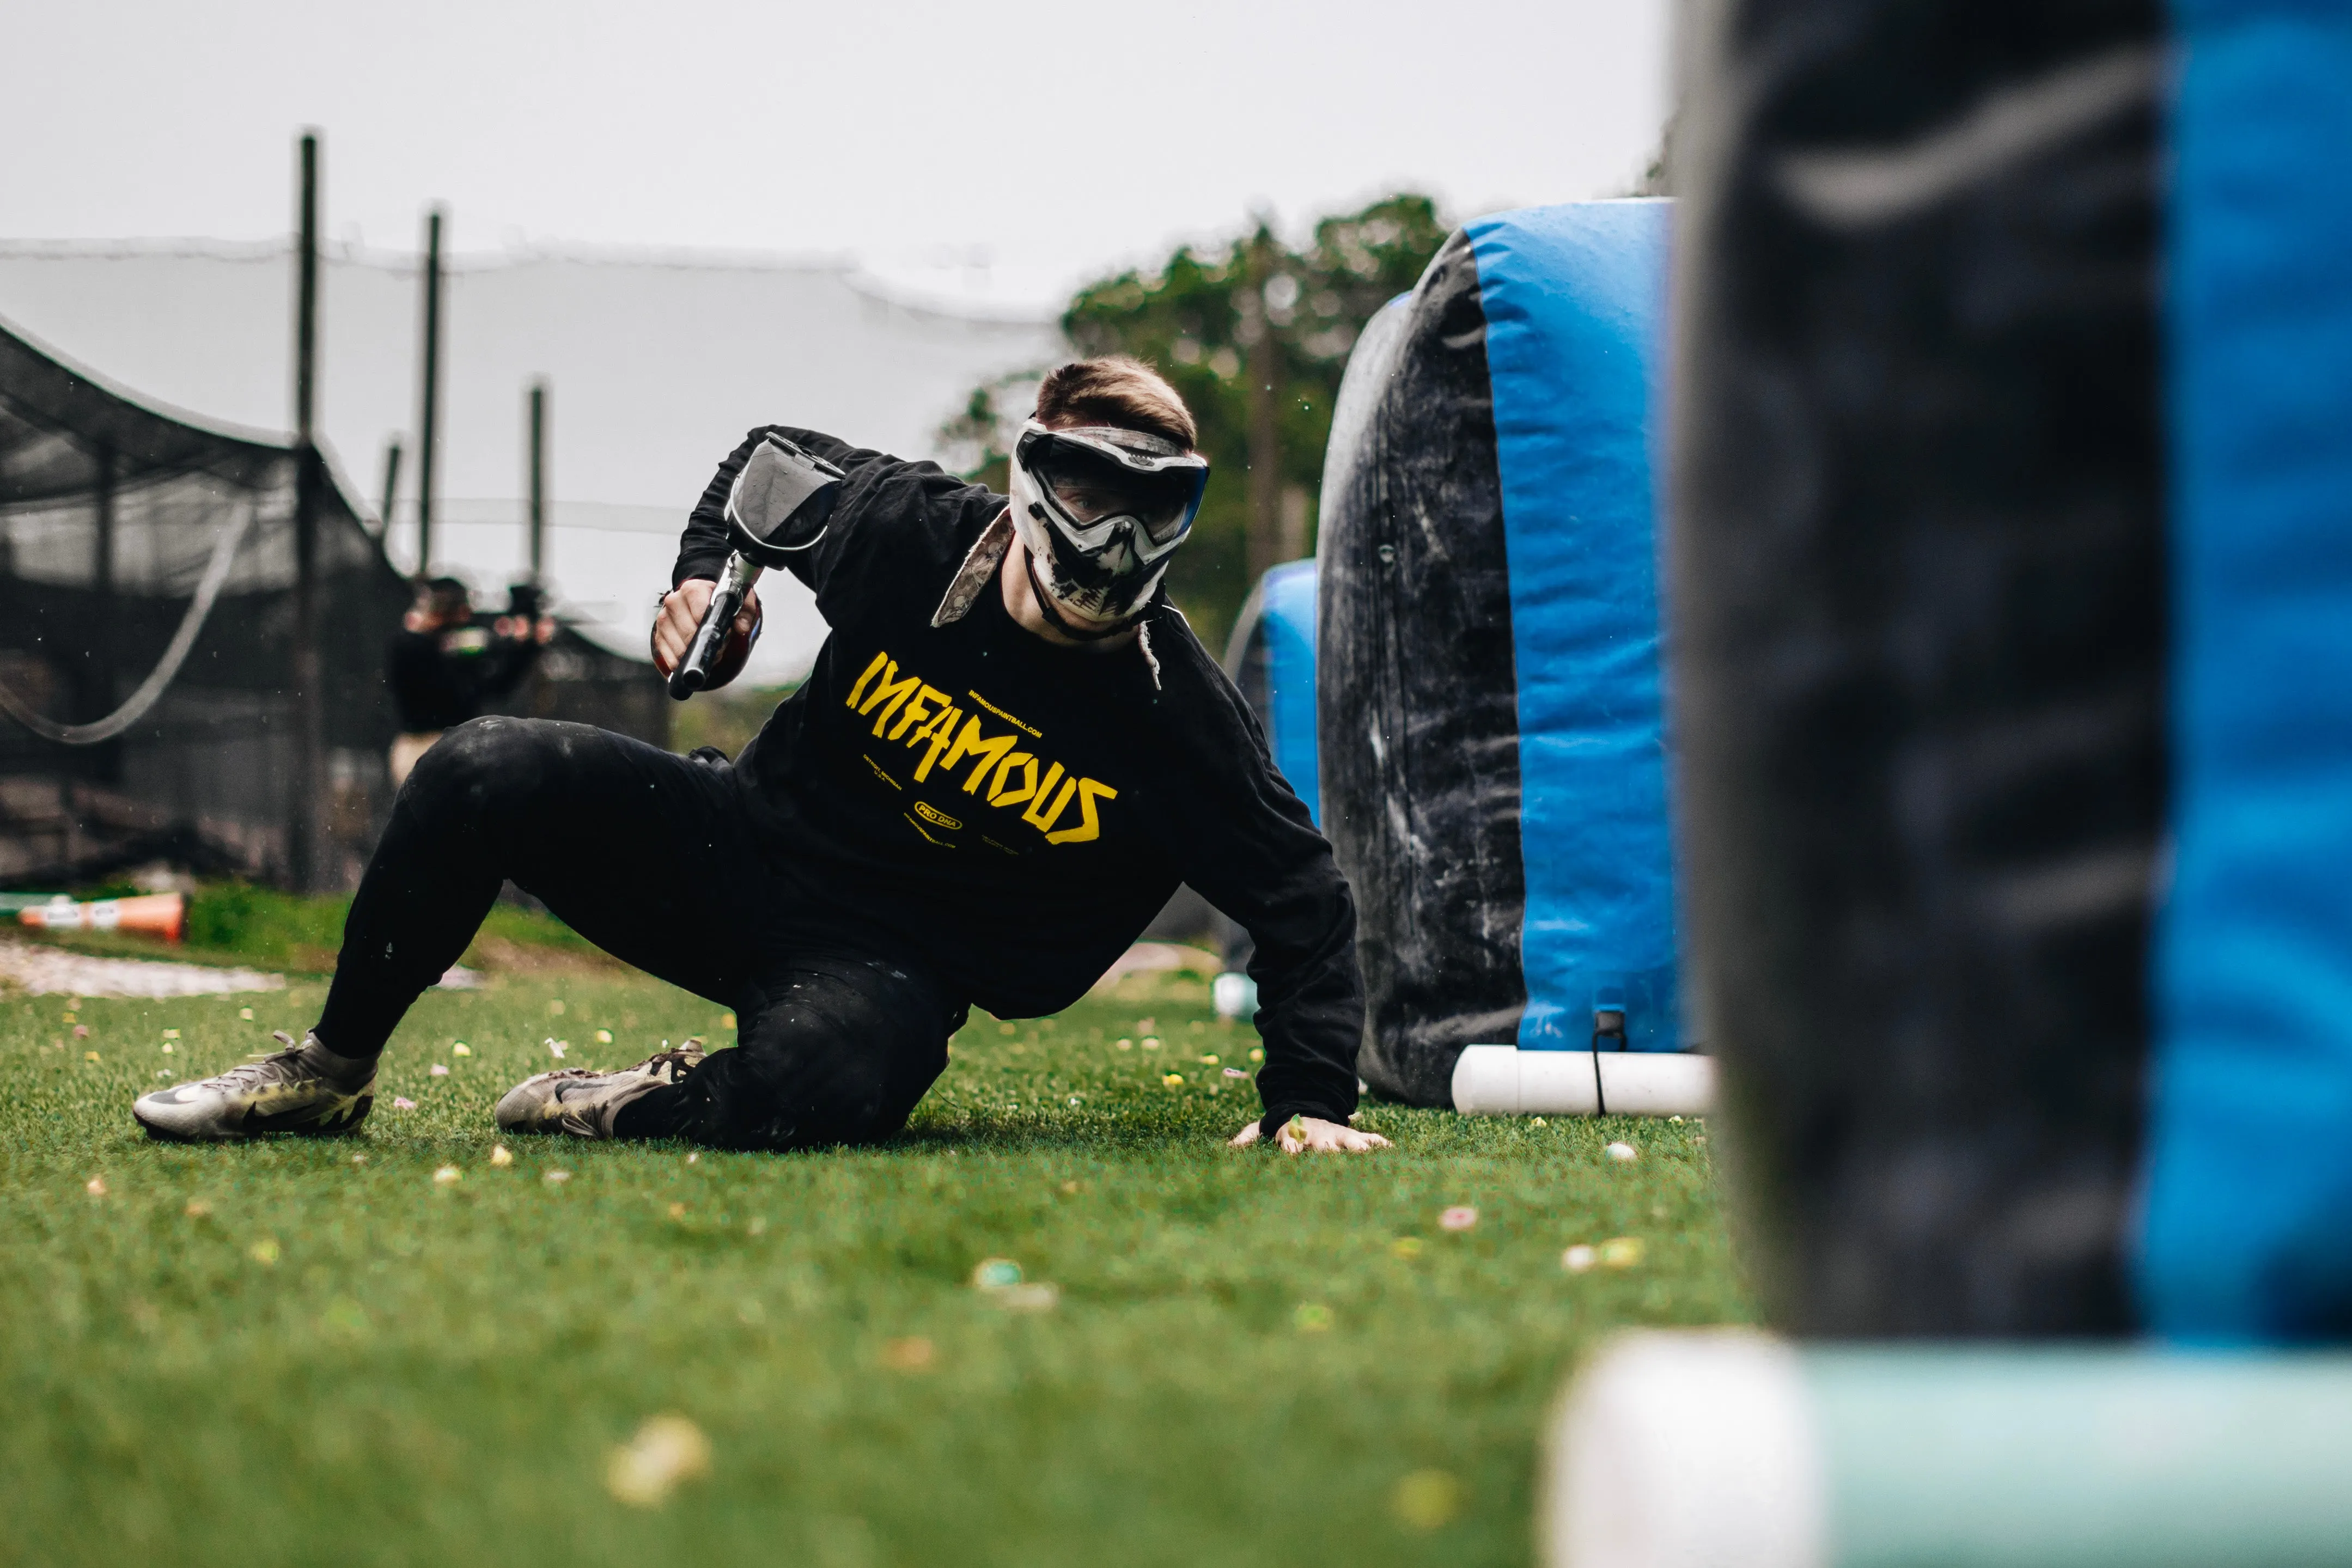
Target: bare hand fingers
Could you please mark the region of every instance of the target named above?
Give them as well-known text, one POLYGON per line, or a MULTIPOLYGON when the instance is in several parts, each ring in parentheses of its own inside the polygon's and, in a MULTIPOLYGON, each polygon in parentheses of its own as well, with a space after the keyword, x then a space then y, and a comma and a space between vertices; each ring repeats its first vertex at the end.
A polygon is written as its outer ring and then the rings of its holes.
POLYGON ((660 621, 663 627, 677 642, 676 653, 682 656, 709 604, 716 585, 706 580, 692 579, 680 585, 664 599, 660 621))
POLYGON ((707 580, 689 580, 665 597, 655 626, 652 642, 657 669, 666 676, 683 658, 693 639, 716 586, 707 580))
POLYGON ((678 651, 673 622, 674 609, 680 596, 674 591, 663 598, 650 632, 651 650, 658 669, 666 675, 675 666, 678 651))
MULTIPOLYGON (((1301 1153, 1366 1152, 1393 1146, 1385 1136, 1317 1118, 1295 1117, 1278 1128, 1273 1142, 1283 1153, 1295 1155, 1301 1153)), ((1260 1141, 1257 1125, 1252 1124, 1230 1141, 1234 1147, 1248 1147, 1260 1141)))
POLYGON ((1380 1134, 1360 1131, 1342 1125, 1326 1123, 1311 1124, 1298 1147, 1308 1152, 1364 1152, 1391 1146, 1389 1140, 1380 1134))

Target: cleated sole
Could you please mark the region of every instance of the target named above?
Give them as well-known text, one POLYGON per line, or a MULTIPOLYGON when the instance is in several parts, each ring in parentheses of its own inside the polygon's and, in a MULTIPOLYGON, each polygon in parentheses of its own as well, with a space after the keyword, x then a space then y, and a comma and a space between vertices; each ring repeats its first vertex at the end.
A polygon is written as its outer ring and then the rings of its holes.
POLYGON ((239 1134, 208 1137, 171 1130, 148 1121, 134 1111, 134 1117, 150 1140, 163 1143, 180 1144, 193 1144, 219 1141, 235 1141, 239 1134))
POLYGON ((341 1136, 356 1130, 371 1113, 374 1098, 372 1092, 360 1095, 322 1116, 300 1112, 287 1113, 278 1117, 249 1118, 245 1132, 248 1137, 280 1132, 307 1136, 341 1136))
POLYGON ((133 1105, 132 1116, 152 1141, 189 1145, 215 1142, 238 1142, 278 1134, 313 1137, 341 1137, 357 1132, 372 1110, 374 1097, 369 1092, 321 1117, 304 1113, 289 1113, 278 1118, 251 1118, 238 1129, 212 1132, 185 1132, 152 1122, 133 1105))

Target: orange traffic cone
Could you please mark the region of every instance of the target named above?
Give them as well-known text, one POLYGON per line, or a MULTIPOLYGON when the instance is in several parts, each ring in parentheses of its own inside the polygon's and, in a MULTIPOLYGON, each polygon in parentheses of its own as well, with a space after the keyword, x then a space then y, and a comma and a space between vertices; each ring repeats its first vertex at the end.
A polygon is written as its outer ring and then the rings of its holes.
POLYGON ((129 931, 157 936, 173 944, 183 940, 185 920, 185 899, 182 894, 171 893, 77 904, 61 896, 44 905, 27 907, 17 915, 22 925, 53 930, 88 929, 129 931))

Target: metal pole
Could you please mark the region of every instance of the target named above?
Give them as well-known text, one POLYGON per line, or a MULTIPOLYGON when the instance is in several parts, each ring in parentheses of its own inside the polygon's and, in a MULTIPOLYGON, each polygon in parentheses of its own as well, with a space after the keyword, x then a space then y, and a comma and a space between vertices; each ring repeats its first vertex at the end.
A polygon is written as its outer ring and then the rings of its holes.
POLYGON ((529 543, 530 581, 536 587, 543 581, 545 523, 545 459, 544 455, 547 384, 544 379, 532 382, 529 392, 529 543))
POLYGON ((299 206, 298 283, 294 408, 297 441, 306 448, 312 441, 315 404, 315 375, 317 270, 317 134, 305 131, 299 141, 300 164, 299 206))
POLYGON ((379 515, 379 537, 388 538, 396 502, 398 476, 403 453, 402 444, 396 436, 387 441, 383 473, 382 503, 379 515))
POLYGON ((419 501, 417 576, 429 577, 432 564, 432 530, 435 497, 439 379, 442 211, 434 207, 428 214, 424 293, 421 409, 417 435, 419 501))
POLYGON ((288 853, 289 877, 298 891, 318 891, 326 880, 326 851, 323 831, 323 696, 319 634, 320 618, 317 533, 321 466, 315 441, 318 272, 318 137, 308 131, 300 139, 295 379, 295 585, 291 657, 295 757, 290 787, 288 853))

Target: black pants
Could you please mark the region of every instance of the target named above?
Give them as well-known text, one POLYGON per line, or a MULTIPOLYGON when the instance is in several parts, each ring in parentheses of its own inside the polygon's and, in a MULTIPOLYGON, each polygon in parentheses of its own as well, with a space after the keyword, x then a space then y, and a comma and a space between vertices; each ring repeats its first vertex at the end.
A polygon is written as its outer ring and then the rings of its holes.
POLYGON ((677 1088, 653 1092, 625 1111, 620 1128, 632 1136, 679 1135, 720 1147, 770 1149, 878 1140, 896 1132, 946 1064, 946 1042, 967 1011, 887 938, 850 920, 765 857, 746 817, 730 765, 713 751, 685 758, 586 725, 488 716, 454 728, 415 767, 356 894, 319 1036, 346 1056, 379 1053, 408 1006, 460 956, 508 878, 542 901, 577 932, 623 960, 737 1012, 740 1047, 713 1053, 677 1088))

